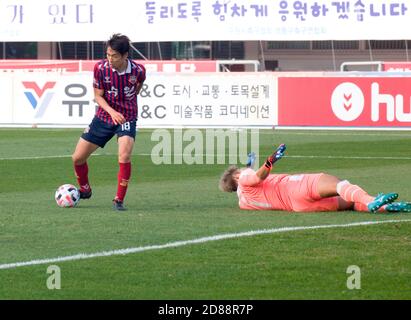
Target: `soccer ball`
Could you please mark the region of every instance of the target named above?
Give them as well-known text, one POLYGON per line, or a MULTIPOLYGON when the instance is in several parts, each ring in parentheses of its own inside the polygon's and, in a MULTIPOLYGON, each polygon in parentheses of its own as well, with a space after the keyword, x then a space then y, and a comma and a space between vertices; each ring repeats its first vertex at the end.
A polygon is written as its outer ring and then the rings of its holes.
POLYGON ((56 190, 55 195, 55 199, 58 206, 67 208, 68 207, 75 207, 78 203, 80 199, 80 195, 79 190, 73 185, 69 184, 65 184, 63 185, 62 185, 56 190))

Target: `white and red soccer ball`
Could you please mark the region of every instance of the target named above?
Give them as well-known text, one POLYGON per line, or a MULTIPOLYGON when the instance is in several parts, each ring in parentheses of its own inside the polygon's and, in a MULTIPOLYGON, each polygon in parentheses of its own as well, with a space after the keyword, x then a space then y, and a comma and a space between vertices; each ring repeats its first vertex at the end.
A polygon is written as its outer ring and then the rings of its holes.
POLYGON ((66 184, 62 185, 56 190, 55 195, 55 199, 58 206, 61 207, 67 208, 71 207, 75 207, 78 203, 80 199, 80 193, 78 189, 73 185, 69 184, 66 184))

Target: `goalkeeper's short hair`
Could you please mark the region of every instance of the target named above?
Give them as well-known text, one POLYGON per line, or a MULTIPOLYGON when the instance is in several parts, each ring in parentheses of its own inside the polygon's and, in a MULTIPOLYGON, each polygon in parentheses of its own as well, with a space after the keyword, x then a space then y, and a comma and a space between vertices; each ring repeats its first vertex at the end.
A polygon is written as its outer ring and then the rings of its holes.
POLYGON ((238 185, 233 176, 239 169, 236 165, 232 165, 226 170, 225 170, 220 179, 219 184, 219 189, 224 192, 233 192, 237 191, 237 189, 238 185))

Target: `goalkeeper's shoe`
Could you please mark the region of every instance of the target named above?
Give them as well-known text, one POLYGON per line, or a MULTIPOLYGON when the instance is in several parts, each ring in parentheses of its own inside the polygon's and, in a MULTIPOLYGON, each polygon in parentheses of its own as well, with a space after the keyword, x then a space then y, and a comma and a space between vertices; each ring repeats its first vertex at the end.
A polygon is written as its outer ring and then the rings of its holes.
POLYGON ((401 202, 394 202, 386 205, 385 210, 389 212, 411 212, 411 202, 403 202, 399 201, 401 202))
POLYGON ((388 194, 379 193, 374 200, 367 205, 369 211, 371 212, 375 212, 383 206, 387 204, 389 204, 396 200, 398 198, 398 194, 396 193, 386 193, 388 194))
POLYGON ((113 209, 117 211, 123 211, 127 210, 124 206, 123 201, 117 200, 119 199, 114 199, 113 202, 113 209))
POLYGON ((92 195, 92 191, 93 190, 89 189, 86 191, 80 189, 79 191, 80 195, 80 199, 89 199, 92 195))

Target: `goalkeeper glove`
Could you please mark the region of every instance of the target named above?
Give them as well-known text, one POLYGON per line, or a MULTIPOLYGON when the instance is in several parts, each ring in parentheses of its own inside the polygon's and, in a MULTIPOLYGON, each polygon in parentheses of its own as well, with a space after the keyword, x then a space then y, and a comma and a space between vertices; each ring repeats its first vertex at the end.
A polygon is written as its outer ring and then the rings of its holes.
POLYGON ((250 152, 248 155, 246 166, 249 168, 253 168, 256 158, 256 156, 254 152, 250 152))
POLYGON ((270 170, 272 169, 273 164, 284 156, 284 151, 285 153, 286 148, 285 144, 281 144, 272 155, 268 157, 265 163, 265 167, 270 170))

